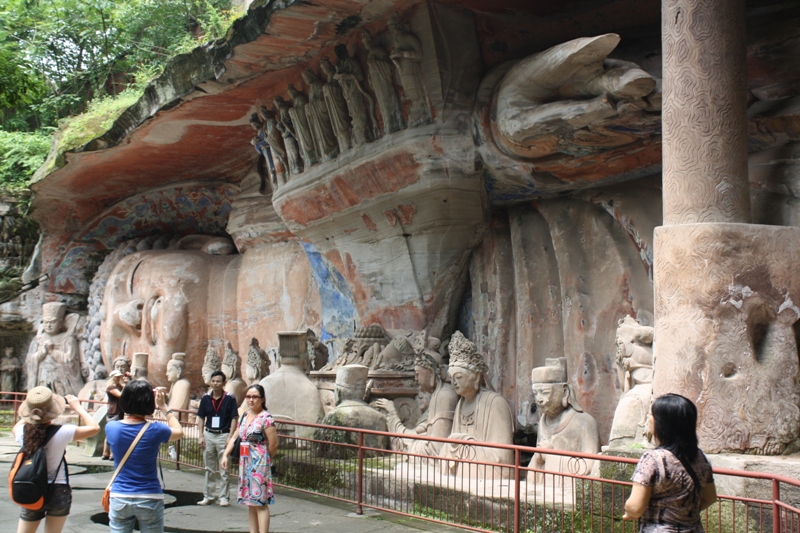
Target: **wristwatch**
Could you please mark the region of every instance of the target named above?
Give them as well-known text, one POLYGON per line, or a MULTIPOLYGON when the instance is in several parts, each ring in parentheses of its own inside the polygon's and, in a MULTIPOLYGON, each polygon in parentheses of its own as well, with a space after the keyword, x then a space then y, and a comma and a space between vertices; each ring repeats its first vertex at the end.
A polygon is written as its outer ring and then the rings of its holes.
POLYGON ((173 409, 168 409, 164 414, 166 415, 164 416, 169 416, 169 415, 174 413, 173 409))

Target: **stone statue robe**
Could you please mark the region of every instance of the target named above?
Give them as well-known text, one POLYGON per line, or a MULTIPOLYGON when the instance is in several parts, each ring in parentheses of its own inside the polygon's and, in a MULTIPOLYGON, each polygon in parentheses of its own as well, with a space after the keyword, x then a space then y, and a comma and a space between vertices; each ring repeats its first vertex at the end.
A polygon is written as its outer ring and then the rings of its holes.
POLYGON ((318 161, 312 133, 310 127, 306 110, 307 102, 304 96, 299 96, 293 99, 295 105, 288 110, 289 115, 302 151, 304 162, 306 168, 316 164, 318 161))
POLYGON ((409 125, 416 126, 428 123, 432 120, 427 99, 427 94, 424 86, 421 67, 422 55, 422 48, 420 40, 413 34, 406 32, 399 32, 395 37, 395 46, 390 56, 397 68, 398 75, 406 97, 411 103, 409 111, 409 125))
MULTIPOLYGON (((259 384, 265 389, 265 401, 270 414, 276 416, 280 415, 294 421, 309 423, 318 423, 324 416, 323 408, 317 388, 314 384, 299 367, 284 363, 278 370, 262 379, 259 384)), ((297 436, 307 438, 312 438, 316 429, 298 426, 288 426, 288 429, 295 431, 297 436)))
POLYGON ((27 366, 28 378, 27 391, 37 386, 47 386, 55 393, 63 396, 68 394, 77 395, 85 383, 81 374, 81 357, 75 332, 80 317, 76 314, 69 314, 63 319, 67 330, 53 336, 43 331, 35 338, 36 350, 28 357, 27 366))
POLYGON ((338 142, 335 137, 323 90, 324 84, 318 80, 309 85, 309 103, 305 106, 309 125, 312 135, 316 152, 322 161, 326 161, 335 157, 338 153, 338 142))
POLYGON ((371 95, 363 89, 361 82, 364 78, 363 72, 357 61, 352 58, 348 57, 342 59, 338 64, 336 78, 341 86, 352 119, 353 145, 360 145, 373 140, 374 136, 372 130, 374 123, 373 101, 371 95))
MULTIPOLYGON (((170 388, 168 398, 168 407, 172 409, 188 410, 191 395, 191 384, 187 378, 181 378, 173 383, 170 388)), ((184 413, 180 413, 180 418, 183 419, 187 416, 184 413)))
MULTIPOLYGON (((596 453, 600 452, 599 436, 595 419, 587 413, 577 411, 570 405, 561 415, 557 422, 550 422, 548 414, 541 417, 538 427, 537 447, 541 448, 588 453, 596 453)), ((589 475, 597 462, 591 460, 577 459, 565 456, 545 454, 536 454, 531 461, 530 466, 553 472, 559 472, 582 475, 589 475)), ((547 485, 554 484, 559 485, 564 478, 560 476, 548 476, 546 480, 547 485)), ((541 483, 544 479, 544 474, 538 474, 533 477, 529 471, 528 480, 541 483)))
POLYGON ((342 93, 342 89, 338 82, 334 79, 329 79, 327 83, 323 86, 323 91, 324 99, 328 109, 335 136, 337 140, 340 152, 343 152, 350 149, 352 145, 352 138, 350 120, 345 99, 342 93))
MULTIPOLYGON (((510 407, 504 398, 495 392, 481 389, 473 402, 474 410, 468 414, 463 408, 464 398, 460 399, 455 409, 452 433, 448 438, 468 441, 495 442, 509 445, 513 444, 513 419, 510 407)), ((514 455, 512 450, 478 446, 466 444, 444 444, 439 455, 445 458, 454 458, 496 463, 512 464, 514 455)), ((452 462, 448 462, 449 473, 464 477, 481 478, 509 478, 512 474, 512 469, 496 468, 452 462)))
MULTIPOLYGON (((382 413, 363 402, 352 400, 343 400, 329 413, 323 419, 321 424, 342 427, 360 428, 381 431, 388 431, 386 419, 382 413)), ((346 442, 352 444, 358 444, 358 437, 356 433, 331 430, 318 430, 315 435, 315 439, 337 442, 346 442), (330 438, 334 431, 340 435, 330 438)), ((364 434, 364 446, 372 448, 383 449, 389 449, 388 437, 383 435, 364 434)), ((318 455, 329 457, 343 457, 342 452, 346 455, 352 454, 352 448, 348 450, 327 445, 320 447, 318 455)), ((375 453, 365 452, 367 456, 375 453)))
MULTIPOLYGON (((390 432, 446 438, 450 436, 452 432, 454 413, 458 400, 458 396, 449 383, 440 383, 432 393, 428 409, 423 413, 414 428, 409 428, 402 424, 395 412, 386 417, 390 432)), ((424 455, 438 456, 444 443, 413 439, 405 439, 403 443, 405 449, 412 453, 424 455)))
POLYGON ((393 81, 392 65, 388 53, 381 47, 375 46, 369 50, 367 58, 368 76, 369 82, 374 92, 383 121, 384 133, 392 133, 405 127, 403 116, 393 81))

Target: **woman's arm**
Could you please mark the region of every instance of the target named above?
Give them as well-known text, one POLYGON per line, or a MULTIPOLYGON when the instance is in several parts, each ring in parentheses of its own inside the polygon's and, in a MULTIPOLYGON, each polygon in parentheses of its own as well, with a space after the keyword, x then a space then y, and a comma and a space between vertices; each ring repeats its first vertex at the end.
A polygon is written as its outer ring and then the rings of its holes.
POLYGON ((165 396, 165 391, 161 389, 158 389, 155 394, 156 406, 166 417, 168 425, 172 432, 169 441, 180 440, 184 435, 184 431, 176 414, 170 410, 166 403, 165 396))
POLYGON ((702 491, 700 497, 700 511, 704 510, 710 506, 717 501, 717 494, 714 481, 712 481, 705 486, 702 491))
POLYGON ((76 428, 73 438, 73 441, 83 440, 99 433, 100 427, 98 423, 82 406, 79 399, 73 395, 66 395, 65 399, 70 407, 80 416, 84 425, 76 428))
POLYGON ((279 440, 276 427, 274 425, 264 429, 264 434, 267 439, 268 443, 268 452, 271 457, 274 457, 277 452, 279 445, 279 440))
POLYGON ((631 494, 625 503, 624 510, 623 520, 628 519, 638 519, 643 515, 649 504, 652 488, 638 483, 634 482, 631 494))
POLYGON ((106 391, 108 395, 109 394, 117 398, 120 398, 121 394, 121 392, 119 389, 115 388, 111 389, 107 389, 106 391))
MULTIPOLYGON (((236 442, 236 437, 231 437, 228 441, 221 460, 220 461, 220 466, 221 470, 227 470, 228 466, 228 457, 233 450, 234 445, 236 442)), ((230 434, 233 435, 233 430, 230 434)))

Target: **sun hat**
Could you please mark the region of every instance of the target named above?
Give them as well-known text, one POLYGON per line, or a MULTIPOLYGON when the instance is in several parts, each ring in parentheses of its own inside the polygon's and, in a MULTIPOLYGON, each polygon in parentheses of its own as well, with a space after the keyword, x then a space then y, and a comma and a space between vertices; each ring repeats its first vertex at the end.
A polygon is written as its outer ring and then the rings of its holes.
POLYGON ((48 388, 44 386, 38 386, 29 391, 25 400, 20 407, 19 411, 19 415, 25 423, 32 424, 45 424, 50 422, 62 414, 65 408, 65 400, 60 396, 56 395, 48 388))
POLYGON ((109 379, 112 379, 116 377, 120 377, 123 376, 122 372, 121 372, 118 370, 114 370, 108 375, 109 379))

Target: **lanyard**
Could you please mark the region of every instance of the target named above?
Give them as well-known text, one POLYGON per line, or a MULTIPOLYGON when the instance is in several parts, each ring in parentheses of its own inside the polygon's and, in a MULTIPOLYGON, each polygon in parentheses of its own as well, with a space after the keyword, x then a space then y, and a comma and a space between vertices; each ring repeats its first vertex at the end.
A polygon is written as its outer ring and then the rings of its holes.
POLYGON ((222 404, 225 398, 225 394, 223 391, 223 395, 220 397, 218 406, 217 404, 216 404, 212 393, 211 398, 212 407, 214 411, 215 414, 217 414, 222 406, 222 404))

